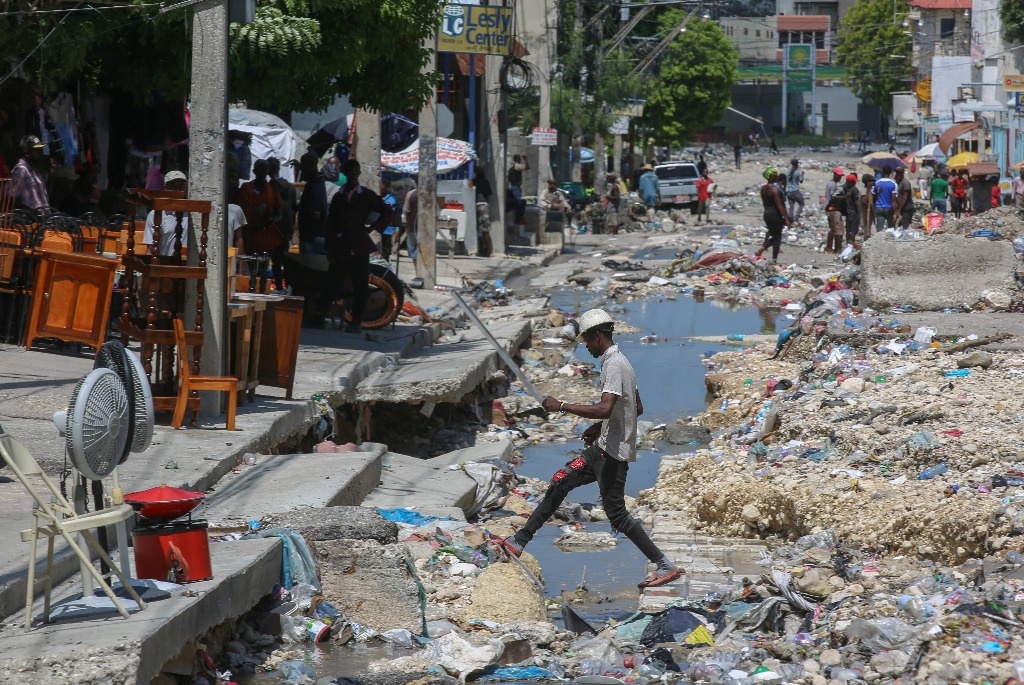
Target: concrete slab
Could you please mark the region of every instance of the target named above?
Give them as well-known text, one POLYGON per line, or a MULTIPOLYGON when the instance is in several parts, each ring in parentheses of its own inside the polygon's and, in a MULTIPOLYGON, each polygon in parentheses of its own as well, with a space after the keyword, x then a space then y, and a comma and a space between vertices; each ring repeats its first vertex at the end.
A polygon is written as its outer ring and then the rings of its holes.
POLYGON ((41 626, 26 633, 20 625, 8 621, 0 631, 0 685, 43 683, 50 685, 83 685, 119 682, 132 682, 148 685, 160 672, 162 666, 179 653, 188 643, 218 624, 241 615, 272 590, 279 579, 281 563, 281 541, 275 538, 210 544, 214 580, 186 585, 184 591, 169 599, 149 603, 146 609, 125 620, 119 617, 41 626))
POLYGON ((461 463, 493 458, 510 461, 513 450, 512 443, 504 439, 494 443, 487 443, 451 452, 426 460, 390 452, 384 455, 380 484, 363 502, 363 506, 387 509, 401 507, 435 515, 439 508, 458 508, 465 516, 466 508, 471 506, 475 498, 477 487, 476 482, 461 470, 451 468, 461 463))
MULTIPOLYGON (((402 360, 398 365, 382 369, 359 384, 355 396, 357 402, 457 402, 486 380, 488 376, 501 368, 501 363, 491 344, 483 340, 481 333, 468 328, 461 342, 434 346, 428 354, 421 354, 402 360)), ((497 340, 509 351, 516 350, 529 335, 530 327, 529 321, 503 321, 488 327, 497 340)))
POLYGON ((386 450, 386 446, 366 443, 367 452, 323 453, 276 455, 258 455, 256 465, 242 465, 218 482, 214 490, 197 510, 197 516, 208 520, 212 528, 230 528, 246 525, 249 520, 266 515, 280 515, 300 509, 360 504, 380 483, 382 456, 386 450))
POLYGON ((984 292, 993 290, 1008 294, 1014 287, 1015 254, 1011 242, 939 234, 923 241, 897 241, 884 232, 865 241, 862 251, 862 277, 860 291, 860 305, 879 309, 898 304, 910 305, 920 310, 938 310, 963 304, 971 306, 981 299, 984 292))

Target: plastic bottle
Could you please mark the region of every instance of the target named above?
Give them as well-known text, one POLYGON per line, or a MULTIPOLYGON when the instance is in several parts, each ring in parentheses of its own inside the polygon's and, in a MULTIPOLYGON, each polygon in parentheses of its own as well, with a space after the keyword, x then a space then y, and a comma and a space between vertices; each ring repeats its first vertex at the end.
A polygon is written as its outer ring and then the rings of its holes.
POLYGON ((728 406, 729 402, 727 398, 723 398, 720 404, 719 409, 721 412, 725 412, 728 406))
POLYGON ((745 339, 743 334, 727 334, 727 341, 737 342, 741 342, 745 339))
POLYGON ((907 595, 901 595, 898 600, 898 605, 900 609, 917 621, 921 621, 924 618, 934 615, 934 609, 919 596, 907 595))
POLYGON ((948 465, 945 463, 940 463, 923 470, 917 477, 918 480, 927 480, 943 474, 948 471, 948 465))

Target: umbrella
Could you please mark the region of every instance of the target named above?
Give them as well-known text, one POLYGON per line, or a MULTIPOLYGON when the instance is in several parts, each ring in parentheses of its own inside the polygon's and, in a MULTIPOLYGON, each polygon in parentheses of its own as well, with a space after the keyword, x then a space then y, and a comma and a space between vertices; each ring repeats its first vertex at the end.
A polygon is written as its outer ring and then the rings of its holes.
POLYGON ((955 169, 966 168, 967 164, 978 162, 978 154, 975 152, 961 152, 951 157, 946 161, 946 165, 948 168, 955 169))
POLYGON ((343 141, 347 139, 350 126, 352 122, 352 114, 348 115, 329 122, 321 126, 311 134, 307 140, 308 145, 319 155, 323 155, 326 150, 338 141, 343 141))
POLYGON ((1015 170, 1021 170, 1024 166, 1024 161, 1020 161, 1010 166, 1010 169, 1015 170))
POLYGON ((932 143, 928 144, 918 150, 914 153, 914 157, 921 158, 944 159, 945 155, 938 146, 938 143, 932 143))
POLYGON ((875 152, 867 155, 861 159, 863 163, 873 168, 878 169, 888 166, 893 169, 903 168, 907 165, 896 155, 888 152, 875 152))

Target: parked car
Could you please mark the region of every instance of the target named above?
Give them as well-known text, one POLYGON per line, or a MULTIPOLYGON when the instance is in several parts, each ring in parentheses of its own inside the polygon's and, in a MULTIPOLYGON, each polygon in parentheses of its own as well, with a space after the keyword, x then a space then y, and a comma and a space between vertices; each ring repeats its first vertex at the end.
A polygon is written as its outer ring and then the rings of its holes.
POLYGON ((696 185, 699 175, 696 164, 691 162, 669 162, 654 166, 654 172, 658 179, 659 190, 661 198, 661 207, 682 207, 695 208, 697 203, 697 190, 696 185))

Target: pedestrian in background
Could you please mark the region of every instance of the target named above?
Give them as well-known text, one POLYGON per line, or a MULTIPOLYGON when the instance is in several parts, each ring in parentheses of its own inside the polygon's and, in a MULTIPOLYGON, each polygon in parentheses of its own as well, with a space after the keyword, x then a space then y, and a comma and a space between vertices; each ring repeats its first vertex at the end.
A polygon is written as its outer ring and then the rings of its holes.
POLYGON ((846 223, 846 240, 849 245, 855 245, 860 226, 860 222, 859 218, 861 210, 860 202, 861 194, 857 186, 858 178, 855 173, 849 173, 845 178, 845 185, 840 191, 840 195, 844 198, 847 211, 845 219, 846 223))
POLYGON ((918 182, 921 200, 928 201, 930 196, 930 185, 934 175, 934 168, 929 164, 927 163, 922 165, 918 173, 918 182))
POLYGON ((617 234, 619 226, 619 207, 621 196, 621 190, 616 173, 608 173, 606 177, 606 195, 607 201, 605 222, 610 233, 617 234))
POLYGON ((344 280, 351 280, 351 302, 346 293, 346 306, 350 308, 351 321, 344 329, 350 333, 360 333, 369 295, 369 256, 377 250, 369 235, 374 229, 380 233, 392 222, 394 212, 377 193, 361 185, 358 181, 362 168, 357 160, 350 158, 342 170, 347 181, 331 201, 326 239, 326 245, 329 262, 327 285, 321 299, 321 311, 326 313, 330 305, 344 289, 344 280), (368 226, 370 215, 376 211, 378 217, 368 226))
POLYGON ((638 187, 641 198, 644 204, 649 210, 654 209, 659 205, 661 200, 658 179, 650 164, 645 164, 641 169, 641 174, 638 181, 638 187))
POLYGON ((905 168, 900 168, 896 170, 894 179, 897 184, 897 197, 894 212, 894 221, 904 230, 908 229, 912 221, 915 208, 912 185, 909 179, 905 177, 905 168))
MULTIPOLYGON (((948 172, 943 171, 940 175, 932 180, 930 189, 931 203, 932 210, 939 212, 944 215, 947 211, 947 197, 949 192, 950 184, 948 180, 948 172)), ((964 199, 966 196, 966 179, 963 179, 965 184, 964 199)))
POLYGON ((304 190, 297 206, 300 254, 325 254, 325 243, 326 223, 329 207, 325 179, 317 167, 318 159, 314 152, 306 152, 300 159, 299 168, 300 180, 305 183, 304 190))
POLYGON ((784 177, 775 166, 767 168, 762 175, 766 181, 759 192, 763 206, 763 216, 766 226, 766 233, 762 246, 755 252, 755 256, 760 257, 770 246, 772 249, 772 261, 777 261, 781 248, 782 233, 785 227, 793 225, 785 207, 785 190, 781 181, 784 177))
POLYGON ((803 172, 799 167, 799 161, 796 157, 791 160, 791 166, 786 175, 786 183, 789 215, 794 225, 801 225, 800 218, 805 206, 805 200, 801 190, 801 185, 804 180, 804 176, 803 172))
POLYGON ((255 160, 252 167, 253 179, 245 183, 239 190, 237 203, 241 208, 248 221, 243 230, 245 253, 249 255, 270 254, 286 240, 277 226, 281 216, 281 204, 280 197, 272 184, 268 182, 269 165, 266 159, 255 160))
POLYGON ((861 242, 870 238, 874 224, 874 204, 872 194, 875 178, 873 174, 864 174, 861 179, 864 189, 859 198, 858 210, 861 242))
POLYGON ((697 216, 696 223, 701 224, 701 215, 703 214, 707 222, 710 223, 710 217, 709 213, 710 209, 711 190, 714 185, 714 181, 709 177, 706 168, 696 182, 697 194, 697 216))
POLYGON ((737 170, 741 169, 741 158, 743 151, 743 147, 741 141, 738 139, 734 146, 734 153, 735 167, 737 170))
POLYGON ((1011 189, 1012 187, 1012 198, 1014 206, 1018 209, 1024 208, 1024 170, 1019 170, 1013 179, 1011 189))
POLYGON ((298 206, 298 197, 294 184, 280 176, 281 161, 271 156, 268 160, 268 172, 270 183, 278 193, 281 206, 280 217, 277 224, 283 240, 271 253, 275 286, 278 291, 283 290, 284 266, 284 255, 288 251, 295 232, 295 219, 298 206))
POLYGON ((840 183, 843 179, 843 169, 835 166, 831 179, 826 183, 825 192, 826 211, 829 229, 826 239, 825 254, 837 254, 841 251, 845 232, 846 199, 840 192, 840 183))
POLYGON ((891 177, 893 169, 887 164, 881 170, 881 178, 876 181, 872 190, 872 195, 874 199, 875 215, 875 227, 877 232, 881 233, 887 225, 894 226, 894 203, 898 195, 898 185, 891 177))
POLYGON ((776 136, 774 131, 769 138, 770 146, 769 150, 771 154, 779 154, 780 152, 776 140, 776 136))
POLYGON ((393 220, 385 227, 381 233, 380 256, 385 261, 389 261, 391 255, 394 237, 399 229, 400 212, 397 211, 398 199, 391 190, 391 181, 388 179, 382 179, 380 184, 381 190, 381 195, 386 205, 391 208, 393 215, 393 220))
POLYGON ((588 352, 600 361, 602 393, 597 403, 572 404, 546 396, 542 403, 545 410, 596 420, 582 435, 586 447, 581 454, 553 475, 545 495, 521 529, 498 544, 509 554, 518 557, 544 523, 551 517, 573 489, 597 482, 604 509, 613 529, 622 533, 655 565, 655 569, 639 584, 640 588, 662 586, 680 577, 682 571, 673 564, 650 538, 642 524, 630 515, 625 506, 624 493, 629 464, 636 461, 637 417, 643 413, 643 404, 637 388, 635 370, 613 340, 614 322, 604 310, 596 309, 585 312, 579 319, 577 341, 583 342, 588 352))

